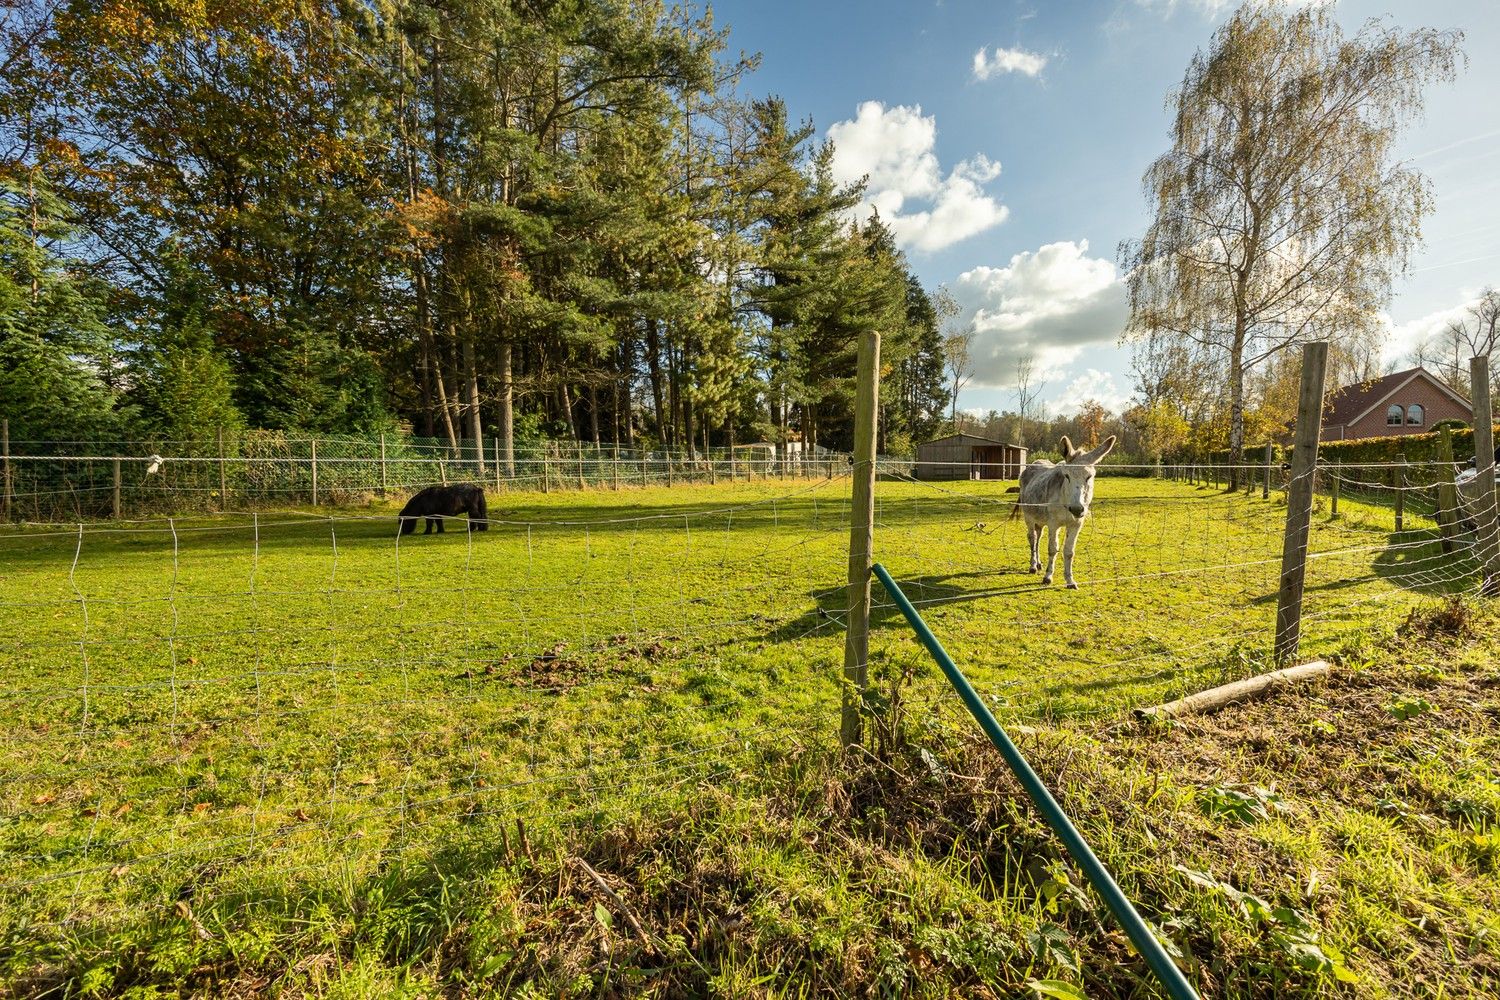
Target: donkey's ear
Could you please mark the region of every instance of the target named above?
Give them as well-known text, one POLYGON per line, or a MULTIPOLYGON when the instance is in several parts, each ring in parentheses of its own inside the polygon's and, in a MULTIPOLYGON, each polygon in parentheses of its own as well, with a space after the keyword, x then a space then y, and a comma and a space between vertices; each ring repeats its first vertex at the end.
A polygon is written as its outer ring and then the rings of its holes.
POLYGON ((1090 466, 1095 465, 1103 459, 1113 448, 1116 442, 1116 435, 1111 435, 1095 448, 1086 453, 1078 453, 1076 463, 1090 466))
POLYGON ((1076 450, 1071 441, 1067 435, 1062 435, 1060 442, 1060 451, 1063 457, 1064 461, 1068 461, 1076 454, 1076 450))

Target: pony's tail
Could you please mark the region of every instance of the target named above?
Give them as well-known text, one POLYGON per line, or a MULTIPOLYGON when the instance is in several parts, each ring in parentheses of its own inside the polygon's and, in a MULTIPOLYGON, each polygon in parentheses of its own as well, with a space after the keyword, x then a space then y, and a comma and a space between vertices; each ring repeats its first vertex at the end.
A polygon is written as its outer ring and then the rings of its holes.
POLYGON ((478 519, 477 530, 486 531, 489 525, 486 500, 484 492, 482 488, 476 488, 475 509, 470 512, 471 519, 477 511, 478 519))

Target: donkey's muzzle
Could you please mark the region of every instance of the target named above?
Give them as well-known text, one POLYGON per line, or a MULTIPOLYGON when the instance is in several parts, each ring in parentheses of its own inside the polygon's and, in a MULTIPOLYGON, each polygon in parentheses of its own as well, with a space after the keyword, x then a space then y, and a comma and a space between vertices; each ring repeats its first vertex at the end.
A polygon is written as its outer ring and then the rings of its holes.
POLYGON ((1083 518, 1086 512, 1086 508, 1081 505, 1072 505, 1068 507, 1069 513, 1076 518, 1083 518))

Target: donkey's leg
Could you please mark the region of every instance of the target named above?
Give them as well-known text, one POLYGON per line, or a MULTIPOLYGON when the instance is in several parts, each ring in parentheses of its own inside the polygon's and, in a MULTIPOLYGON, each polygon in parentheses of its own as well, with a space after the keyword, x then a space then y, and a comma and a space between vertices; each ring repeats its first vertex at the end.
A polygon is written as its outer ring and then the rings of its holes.
POLYGON ((1038 524, 1031 524, 1027 527, 1030 551, 1030 573, 1038 573, 1042 567, 1039 555, 1039 549, 1042 532, 1042 526, 1038 524))
POLYGON ((1077 538, 1082 526, 1082 521, 1076 521, 1065 528, 1065 537, 1063 550, 1065 583, 1068 589, 1077 589, 1077 584, 1073 575, 1073 564, 1074 554, 1077 538))
POLYGON ((1058 548, 1058 526, 1049 523, 1046 527, 1048 539, 1048 560, 1045 574, 1042 581, 1045 584, 1052 584, 1058 548))
POLYGON ((425 528, 423 534, 425 535, 429 535, 434 532, 435 520, 429 516, 425 520, 425 528))

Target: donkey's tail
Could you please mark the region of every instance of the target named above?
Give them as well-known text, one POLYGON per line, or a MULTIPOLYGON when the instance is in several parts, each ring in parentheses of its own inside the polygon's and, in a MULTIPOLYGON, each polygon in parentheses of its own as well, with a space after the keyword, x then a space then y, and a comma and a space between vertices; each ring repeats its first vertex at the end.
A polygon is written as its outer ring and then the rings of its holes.
MULTIPOLYGON (((1009 513, 1007 520, 1014 520, 1020 512, 1021 503, 1018 496, 1009 513)), ((1018 485, 1014 487, 1010 487, 1005 490, 1005 494, 1019 494, 1020 490, 1018 485)))

